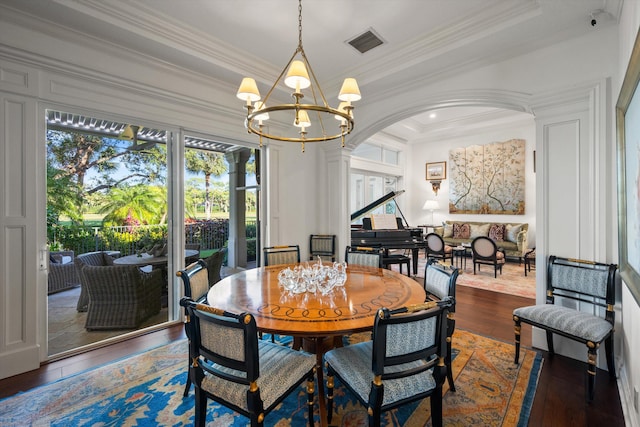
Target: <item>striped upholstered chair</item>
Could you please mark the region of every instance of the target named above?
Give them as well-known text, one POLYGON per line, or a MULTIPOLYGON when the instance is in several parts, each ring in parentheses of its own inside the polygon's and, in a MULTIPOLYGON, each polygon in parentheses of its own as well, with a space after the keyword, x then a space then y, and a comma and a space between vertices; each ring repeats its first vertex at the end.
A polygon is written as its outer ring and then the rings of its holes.
POLYGON ((192 363, 189 373, 195 388, 195 426, 205 426, 208 399, 211 399, 240 413, 249 418, 251 426, 262 426, 264 418, 303 382, 307 380, 307 392, 308 420, 309 426, 313 426, 314 377, 316 361, 315 355, 257 339, 257 327, 254 317, 247 313, 234 314, 208 305, 198 304, 187 298, 182 298, 181 305, 186 308, 191 321, 186 325, 191 329, 190 335, 189 352, 192 363))
MULTIPOLYGON (((199 303, 207 303, 207 293, 210 287, 208 270, 206 262, 200 259, 186 267, 185 269, 177 272, 176 276, 180 277, 183 283, 184 296, 199 303)), ((191 329, 188 325, 190 318, 185 309, 185 331, 188 339, 191 339, 191 329)), ((188 374, 183 396, 187 396, 191 386, 190 376, 188 374)), ((189 367, 191 361, 189 357, 189 367)))
POLYGON ((331 424, 333 401, 333 377, 337 376, 340 380, 368 410, 369 426, 380 426, 381 413, 410 402, 430 397, 432 423, 434 427, 442 427, 442 388, 446 375, 446 316, 453 300, 448 298, 441 301, 433 301, 394 310, 380 309, 373 325, 373 340, 334 349, 324 354, 327 367, 328 401, 328 423, 331 424))
POLYGON ((512 311, 515 324, 515 364, 519 361, 521 323, 526 323, 545 330, 549 354, 554 355, 553 335, 556 334, 587 345, 587 401, 593 401, 597 359, 597 351, 600 345, 604 341, 608 369, 610 378, 615 379, 614 345, 615 302, 615 277, 618 265, 550 256, 547 269, 547 283, 546 304, 521 307, 512 311))
POLYGON ((454 302, 449 309, 447 317, 447 355, 446 359, 447 367, 447 378, 451 391, 456 392, 455 388, 452 370, 452 348, 453 334, 455 330, 455 319, 454 315, 455 311, 456 284, 459 272, 457 268, 440 263, 433 259, 429 259, 425 267, 424 286, 428 300, 441 300, 451 296, 454 302))
POLYGON ((347 246, 345 250, 345 260, 348 265, 357 265, 381 268, 383 267, 383 257, 384 253, 382 248, 350 246, 347 246))
POLYGON ((278 246, 266 247, 262 250, 264 255, 263 262, 265 266, 279 265, 300 263, 300 252, 299 245, 280 245, 278 246))
POLYGON ((309 251, 309 260, 316 260, 319 255, 324 260, 335 262, 336 257, 336 235, 310 234, 309 251))

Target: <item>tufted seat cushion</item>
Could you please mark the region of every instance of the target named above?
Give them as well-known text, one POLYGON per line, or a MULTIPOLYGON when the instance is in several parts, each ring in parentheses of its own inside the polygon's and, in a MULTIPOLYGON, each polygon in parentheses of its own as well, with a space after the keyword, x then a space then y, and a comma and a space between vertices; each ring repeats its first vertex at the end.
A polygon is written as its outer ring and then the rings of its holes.
MULTIPOLYGON (((258 339, 260 375, 257 381, 260 391, 260 396, 263 400, 265 409, 270 408, 278 397, 282 396, 288 389, 292 387, 309 371, 315 366, 316 361, 314 356, 305 352, 295 351, 288 347, 264 341, 258 339)), ((248 386, 225 380, 216 376, 207 374, 200 384, 202 388, 210 393, 224 398, 230 403, 248 411, 247 398, 248 386)), ((216 365, 220 370, 235 376, 245 376, 242 372, 216 365)))
MULTIPOLYGON (((372 359, 373 345, 372 340, 332 350, 325 355, 326 361, 332 366, 337 369, 343 378, 364 401, 368 401, 373 377, 372 368, 372 359)), ((383 406, 415 396, 417 391, 422 392, 434 389, 436 385, 431 369, 420 374, 395 380, 391 379, 384 380, 384 391, 383 406)), ((425 361, 417 361, 388 368, 387 372, 400 371, 423 365, 425 361)))
POLYGON ((608 335, 612 328, 612 324, 603 318, 587 313, 568 308, 550 304, 545 304, 516 308, 513 314, 523 320, 544 325, 549 328, 580 338, 584 340, 599 343, 608 335))

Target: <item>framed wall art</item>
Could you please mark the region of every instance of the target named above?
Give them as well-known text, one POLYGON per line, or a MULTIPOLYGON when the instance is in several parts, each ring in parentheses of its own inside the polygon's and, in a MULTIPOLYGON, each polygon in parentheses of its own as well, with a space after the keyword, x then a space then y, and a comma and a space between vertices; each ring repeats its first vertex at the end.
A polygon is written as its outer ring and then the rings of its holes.
POLYGON ((618 239, 621 276, 635 298, 636 302, 640 304, 640 238, 640 173, 640 92, 637 87, 640 79, 640 48, 639 31, 629 62, 616 106, 617 128, 618 195, 618 239))
POLYGON ((444 161, 442 162, 426 163, 426 180, 442 180, 446 179, 446 162, 444 161))

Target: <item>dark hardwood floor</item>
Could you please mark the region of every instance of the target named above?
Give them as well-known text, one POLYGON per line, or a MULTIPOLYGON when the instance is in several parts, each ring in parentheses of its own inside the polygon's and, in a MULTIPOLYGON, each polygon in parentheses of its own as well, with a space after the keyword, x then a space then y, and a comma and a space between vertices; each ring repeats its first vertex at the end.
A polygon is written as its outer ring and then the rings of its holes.
MULTIPOLYGON (((605 426, 609 427, 624 426, 624 419, 616 382, 610 381, 607 372, 599 370, 597 374, 595 400, 589 405, 585 400, 586 363, 557 355, 551 358, 543 351, 544 361, 528 426, 605 426)), ((179 324, 166 329, 44 365, 37 370, 0 380, 0 399, 93 367, 166 343, 184 336, 183 326, 179 324)), ((529 305, 534 301, 524 298, 459 286, 457 290, 456 327, 504 341, 513 342, 514 338, 512 312, 515 307, 529 305)), ((523 346, 531 347, 531 327, 523 324, 522 337, 523 346)))

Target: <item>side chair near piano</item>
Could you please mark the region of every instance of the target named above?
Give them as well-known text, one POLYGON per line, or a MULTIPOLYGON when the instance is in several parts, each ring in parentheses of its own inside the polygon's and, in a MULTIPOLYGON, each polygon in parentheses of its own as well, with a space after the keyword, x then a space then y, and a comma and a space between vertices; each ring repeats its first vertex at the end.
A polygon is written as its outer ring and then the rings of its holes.
MULTIPOLYGON (((179 270, 175 275, 182 279, 183 285, 184 296, 198 303, 207 304, 207 293, 210 287, 209 276, 207 266, 204 260, 200 259, 186 267, 184 270, 179 270)), ((185 398, 188 394, 191 386, 191 378, 188 372, 191 365, 191 361, 188 357, 187 379, 183 395, 185 398)), ((191 329, 188 325, 190 318, 185 308, 185 330, 188 340, 191 340, 191 329)))
POLYGON ((268 266, 286 264, 295 264, 301 262, 299 245, 278 245, 280 246, 265 247, 263 250, 263 258, 264 266, 268 266))
POLYGON ((447 372, 447 378, 451 391, 456 392, 452 371, 452 344, 453 334, 455 330, 455 306, 456 286, 459 270, 455 267, 437 262, 433 259, 429 259, 425 267, 424 284, 427 300, 442 300, 448 297, 452 299, 453 303, 449 309, 447 316, 447 354, 446 358, 447 372))
POLYGON ((369 426, 376 427, 380 426, 381 413, 413 401, 430 397, 432 426, 442 427, 442 387, 446 376, 447 332, 447 314, 453 302, 450 298, 440 301, 431 301, 413 306, 407 306, 393 310, 385 308, 379 309, 374 321, 372 340, 330 350, 325 355, 327 369, 328 407, 328 424, 332 417, 334 375, 338 378, 368 410, 369 426))
POLYGON ((615 279, 617 264, 605 264, 589 261, 550 256, 547 268, 547 291, 546 304, 516 308, 512 313, 515 324, 515 364, 519 362, 521 322, 526 323, 545 330, 549 354, 554 355, 553 333, 585 344, 587 348, 587 401, 593 401, 597 359, 597 350, 604 340, 607 365, 610 379, 615 379, 614 349, 615 297, 615 279))
POLYGON ((491 265, 494 270, 494 278, 497 278, 497 273, 499 270, 502 275, 502 268, 506 261, 505 253, 497 247, 496 243, 488 237, 480 236, 474 239, 471 244, 472 258, 474 273, 476 275, 476 266, 480 271, 480 265, 491 265))
POLYGON ((185 297, 179 302, 187 310, 190 320, 187 325, 190 330, 189 354, 192 364, 189 373, 195 388, 195 426, 205 426, 208 399, 211 399, 250 418, 250 426, 262 426, 265 417, 302 383, 306 380, 308 417, 309 427, 313 427, 314 380, 316 357, 311 354, 257 339, 257 327, 255 317, 248 313, 233 313, 203 304, 196 303, 185 297))
POLYGON ((445 262, 448 258, 452 266, 454 262, 454 255, 453 248, 445 243, 441 236, 435 233, 428 233, 425 238, 426 245, 425 254, 425 258, 433 258, 445 262))

